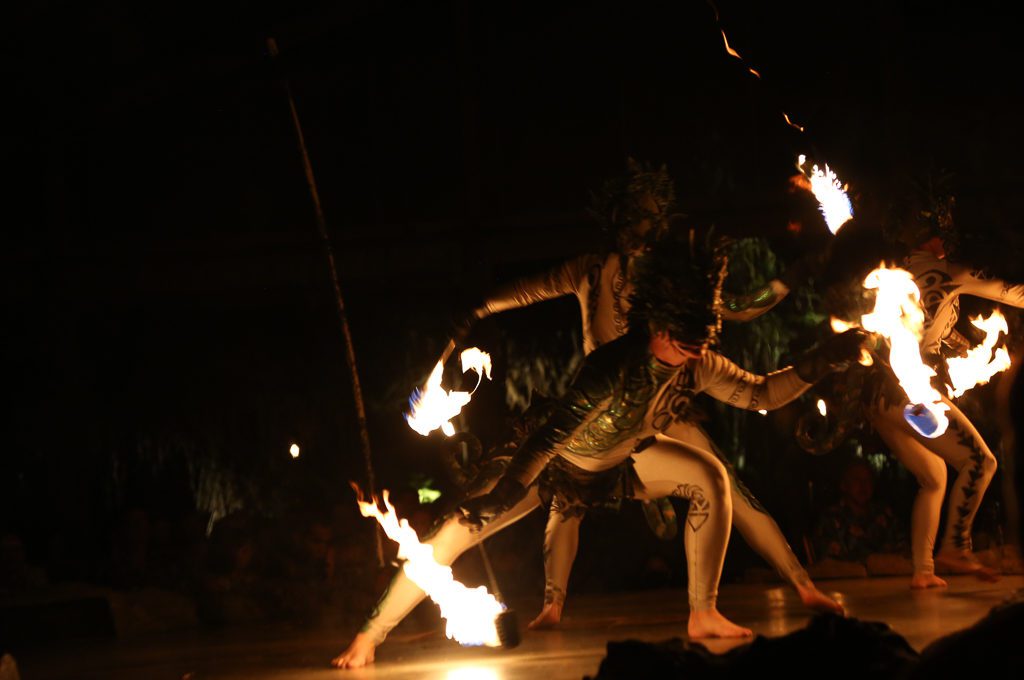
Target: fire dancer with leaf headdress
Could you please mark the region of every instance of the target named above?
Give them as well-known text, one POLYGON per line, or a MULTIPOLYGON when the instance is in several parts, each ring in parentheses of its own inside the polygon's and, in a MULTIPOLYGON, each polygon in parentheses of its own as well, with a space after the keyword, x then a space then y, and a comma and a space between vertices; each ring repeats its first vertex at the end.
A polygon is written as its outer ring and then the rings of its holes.
MULTIPOLYGON (((534 481, 545 468, 555 465, 580 493, 627 498, 650 499, 677 497, 690 501, 684 532, 688 561, 690 612, 688 632, 692 638, 747 636, 750 631, 727 620, 716 608, 717 589, 731 526, 733 507, 727 470, 713 453, 672 438, 676 417, 700 391, 740 409, 776 409, 796 398, 818 380, 860 354, 861 337, 855 330, 805 354, 797 364, 764 377, 747 372, 708 348, 718 332, 717 301, 723 267, 712 266, 712 253, 687 239, 665 238, 638 260, 626 334, 589 354, 565 397, 558 400, 549 418, 522 443, 505 472, 484 494, 463 501, 460 516, 449 517, 428 541, 438 562, 449 563, 467 549, 526 515, 542 503, 534 481)), ((335 663, 348 668, 372 661, 374 647, 424 596, 401 572, 362 631, 335 663)))
MULTIPOLYGON (((986 578, 994 577, 973 555, 971 537, 974 518, 997 467, 996 459, 976 428, 952 401, 944 397, 950 426, 945 434, 933 439, 923 437, 911 429, 901 416, 902 404, 881 398, 870 413, 871 423, 897 457, 916 477, 920 486, 913 507, 911 529, 914 574, 911 586, 917 588, 946 586, 945 581, 934 574, 936 564, 956 573, 973 573, 986 578), (947 463, 958 472, 949 496, 945 530, 938 551, 934 553, 946 484, 947 463)), ((898 238, 913 249, 902 264, 912 275, 920 291, 925 323, 920 344, 922 358, 937 369, 941 389, 955 388, 956 347, 966 345, 954 328, 959 316, 959 295, 971 295, 1020 308, 1024 306, 1024 285, 1012 285, 946 259, 946 248, 955 237, 952 215, 953 199, 949 192, 928 190, 919 192, 927 196, 909 219, 905 219, 898 238), (944 345, 953 350, 943 352, 944 345)))
MULTIPOLYGON (((615 243, 613 252, 580 256, 539 276, 520 279, 491 293, 464 315, 459 325, 463 338, 474 321, 499 312, 566 295, 575 295, 580 304, 585 355, 624 334, 628 328, 634 258, 666 232, 676 203, 673 183, 664 166, 656 170, 630 160, 626 177, 608 182, 594 199, 592 213, 615 243)), ((817 589, 772 517, 735 475, 725 455, 713 444, 688 408, 662 414, 661 419, 673 418, 673 437, 705 451, 713 451, 725 465, 730 475, 735 524, 749 545, 776 569, 797 591, 803 603, 812 609, 842 613, 842 606, 817 589)), ((541 480, 542 498, 551 505, 545 535, 545 594, 543 610, 530 624, 531 628, 551 627, 560 621, 572 565, 576 555, 580 525, 587 506, 576 501, 573 489, 565 489, 569 494, 551 492, 547 479, 562 477, 560 470, 550 469, 541 480)), ((775 287, 781 287, 780 299, 796 286, 800 275, 794 266, 791 279, 771 282, 765 291, 740 301, 728 297, 716 307, 725 319, 741 321, 752 319, 773 303, 775 287)), ((667 500, 644 503, 644 510, 652 526, 661 525, 671 507, 667 500)))
MULTIPOLYGON (((959 317, 959 295, 971 295, 1024 308, 1024 286, 1008 284, 946 259, 945 247, 955 239, 952 217, 953 200, 950 194, 918 188, 911 203, 886 224, 886 237, 910 251, 900 262, 915 298, 919 320, 912 343, 926 372, 925 385, 934 395, 933 407, 941 413, 923 424, 928 409, 917 415, 892 371, 885 366, 855 367, 841 379, 849 407, 841 407, 848 416, 837 420, 826 437, 812 437, 802 425, 797 434, 802 446, 819 453, 830 448, 847 435, 852 423, 864 418, 878 433, 894 455, 917 479, 919 486, 911 517, 912 588, 944 587, 947 583, 935 573, 937 565, 955 573, 971 573, 989 580, 996 574, 982 565, 972 553, 972 523, 997 466, 997 460, 973 424, 946 394, 956 396, 1010 364, 1007 353, 1001 366, 993 366, 992 351, 998 331, 993 329, 983 350, 982 375, 963 385, 959 357, 970 343, 953 329, 959 317), (934 550, 947 485, 947 464, 957 472, 948 501, 946 528, 938 552, 934 550)), ((874 247, 843 249, 843 257, 829 265, 832 291, 842 288, 842 279, 861 281, 865 272, 878 263, 877 236, 866 232, 857 238, 874 247)), ((890 355, 889 364, 896 369, 898 364, 890 355)))

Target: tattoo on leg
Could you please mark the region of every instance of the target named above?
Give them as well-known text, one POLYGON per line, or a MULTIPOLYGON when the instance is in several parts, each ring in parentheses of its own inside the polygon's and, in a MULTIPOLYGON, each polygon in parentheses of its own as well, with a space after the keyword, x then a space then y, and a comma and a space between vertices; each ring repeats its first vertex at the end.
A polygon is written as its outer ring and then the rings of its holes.
POLYGON ((549 581, 546 584, 544 598, 544 604, 558 603, 560 604, 565 601, 565 591, 561 588, 549 581))
POLYGON ((702 488, 696 485, 684 484, 680 484, 671 495, 688 500, 690 504, 689 512, 687 514, 687 522, 693 531, 696 532, 704 525, 708 518, 710 513, 710 504, 705 495, 702 488))
POLYGON ((952 539, 955 547, 962 550, 972 550, 972 543, 970 529, 967 523, 968 518, 977 504, 972 501, 978 493, 978 484, 985 474, 983 467, 985 459, 985 453, 978 444, 972 432, 964 428, 953 419, 950 423, 950 429, 956 434, 958 443, 971 451, 969 458, 968 483, 963 490, 964 500, 956 509, 956 520, 954 524, 952 539))

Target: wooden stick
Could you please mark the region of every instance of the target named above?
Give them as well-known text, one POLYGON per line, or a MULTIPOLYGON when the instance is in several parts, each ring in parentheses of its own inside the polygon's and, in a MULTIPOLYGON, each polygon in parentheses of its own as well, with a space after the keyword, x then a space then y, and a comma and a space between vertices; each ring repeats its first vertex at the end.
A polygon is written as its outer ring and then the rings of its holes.
MULTIPOLYGON (((325 251, 341 324, 345 348, 345 356, 351 378, 351 385, 356 409, 362 452, 367 478, 366 490, 371 498, 375 497, 375 478, 372 462, 370 442, 364 401, 360 384, 352 338, 346 310, 338 278, 336 263, 316 182, 293 95, 288 80, 282 77, 303 163, 307 184, 314 207, 317 227, 324 245, 325 251)), ((384 567, 383 541, 379 525, 375 532, 377 557, 379 566, 384 567)), ((268 36, 266 43, 271 56, 276 60, 280 54, 274 38, 268 36)))

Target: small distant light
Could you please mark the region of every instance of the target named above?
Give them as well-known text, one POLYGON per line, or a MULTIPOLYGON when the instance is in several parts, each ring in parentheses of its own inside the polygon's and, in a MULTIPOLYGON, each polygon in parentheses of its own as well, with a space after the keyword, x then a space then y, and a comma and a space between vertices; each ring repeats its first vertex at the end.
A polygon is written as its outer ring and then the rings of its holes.
POLYGON ((441 491, 425 487, 417 489, 419 504, 430 504, 439 499, 441 495, 441 491))
POLYGON ((298 458, 300 454, 300 448, 297 444, 293 443, 289 448, 289 452, 292 458, 298 458))
POLYGON ((768 411, 763 409, 759 410, 757 412, 762 415, 767 415, 768 411))
POLYGON ((827 405, 823 399, 819 399, 817 402, 817 408, 822 417, 827 416, 827 405))

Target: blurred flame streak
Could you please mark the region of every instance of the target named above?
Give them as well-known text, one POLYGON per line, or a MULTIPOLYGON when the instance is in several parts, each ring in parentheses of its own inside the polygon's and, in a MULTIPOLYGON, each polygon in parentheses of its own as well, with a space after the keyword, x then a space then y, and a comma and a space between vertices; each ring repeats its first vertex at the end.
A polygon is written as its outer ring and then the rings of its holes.
POLYGON ((919 404, 931 412, 938 424, 934 437, 940 436, 948 428, 948 419, 945 414, 948 409, 940 394, 931 384, 930 380, 935 374, 934 370, 922 362, 919 344, 923 333, 924 313, 920 304, 920 292, 909 272, 896 268, 890 269, 882 265, 867 276, 863 284, 865 289, 877 291, 873 311, 863 315, 861 321, 863 329, 882 335, 888 341, 890 348, 889 362, 902 388, 912 404, 919 404))
POLYGON ((819 204, 819 208, 831 233, 836 234, 840 228, 853 218, 852 204, 847 194, 848 186, 841 183, 836 174, 826 164, 823 171, 815 164, 809 172, 805 169, 806 155, 800 154, 798 158, 798 168, 808 179, 811 185, 811 190, 819 204))
MULTIPOLYGON (((725 32, 724 29, 720 29, 726 51, 730 55, 742 61, 744 61, 740 54, 731 47, 725 32)), ((751 67, 747 66, 749 72, 759 79, 761 78, 760 73, 751 67)))
POLYGON ((450 420, 460 414, 465 405, 469 403, 473 394, 479 386, 483 378, 491 379, 491 360, 488 354, 475 347, 463 351, 460 357, 463 371, 473 370, 477 373, 478 379, 476 386, 469 392, 444 389, 441 385, 444 366, 443 361, 438 361, 423 387, 414 389, 409 399, 410 409, 405 418, 410 427, 420 434, 424 436, 439 428, 448 438, 455 434, 455 430, 450 420))
POLYGON ((1011 364, 1010 356, 1005 347, 993 351, 1000 334, 1008 334, 1008 328, 1006 320, 999 310, 995 310, 988 318, 976 317, 971 320, 972 325, 984 331, 986 335, 982 342, 968 351, 966 357, 953 357, 946 360, 952 389, 952 397, 959 397, 977 385, 987 383, 996 373, 1006 370, 1011 364))
POLYGON ((433 556, 433 547, 420 542, 416 533, 405 519, 400 520, 390 502, 387 489, 381 493, 386 512, 382 512, 374 500, 367 502, 356 484, 352 483, 352 488, 356 491, 359 510, 363 516, 375 518, 389 538, 399 544, 398 558, 404 560, 403 569, 406 575, 440 607, 441 615, 446 621, 446 636, 464 645, 501 646, 494 620, 505 608, 485 587, 469 588, 454 579, 451 568, 437 563, 433 556))
POLYGON ((787 124, 800 132, 804 132, 805 128, 802 126, 792 121, 787 113, 783 111, 783 118, 787 124))

